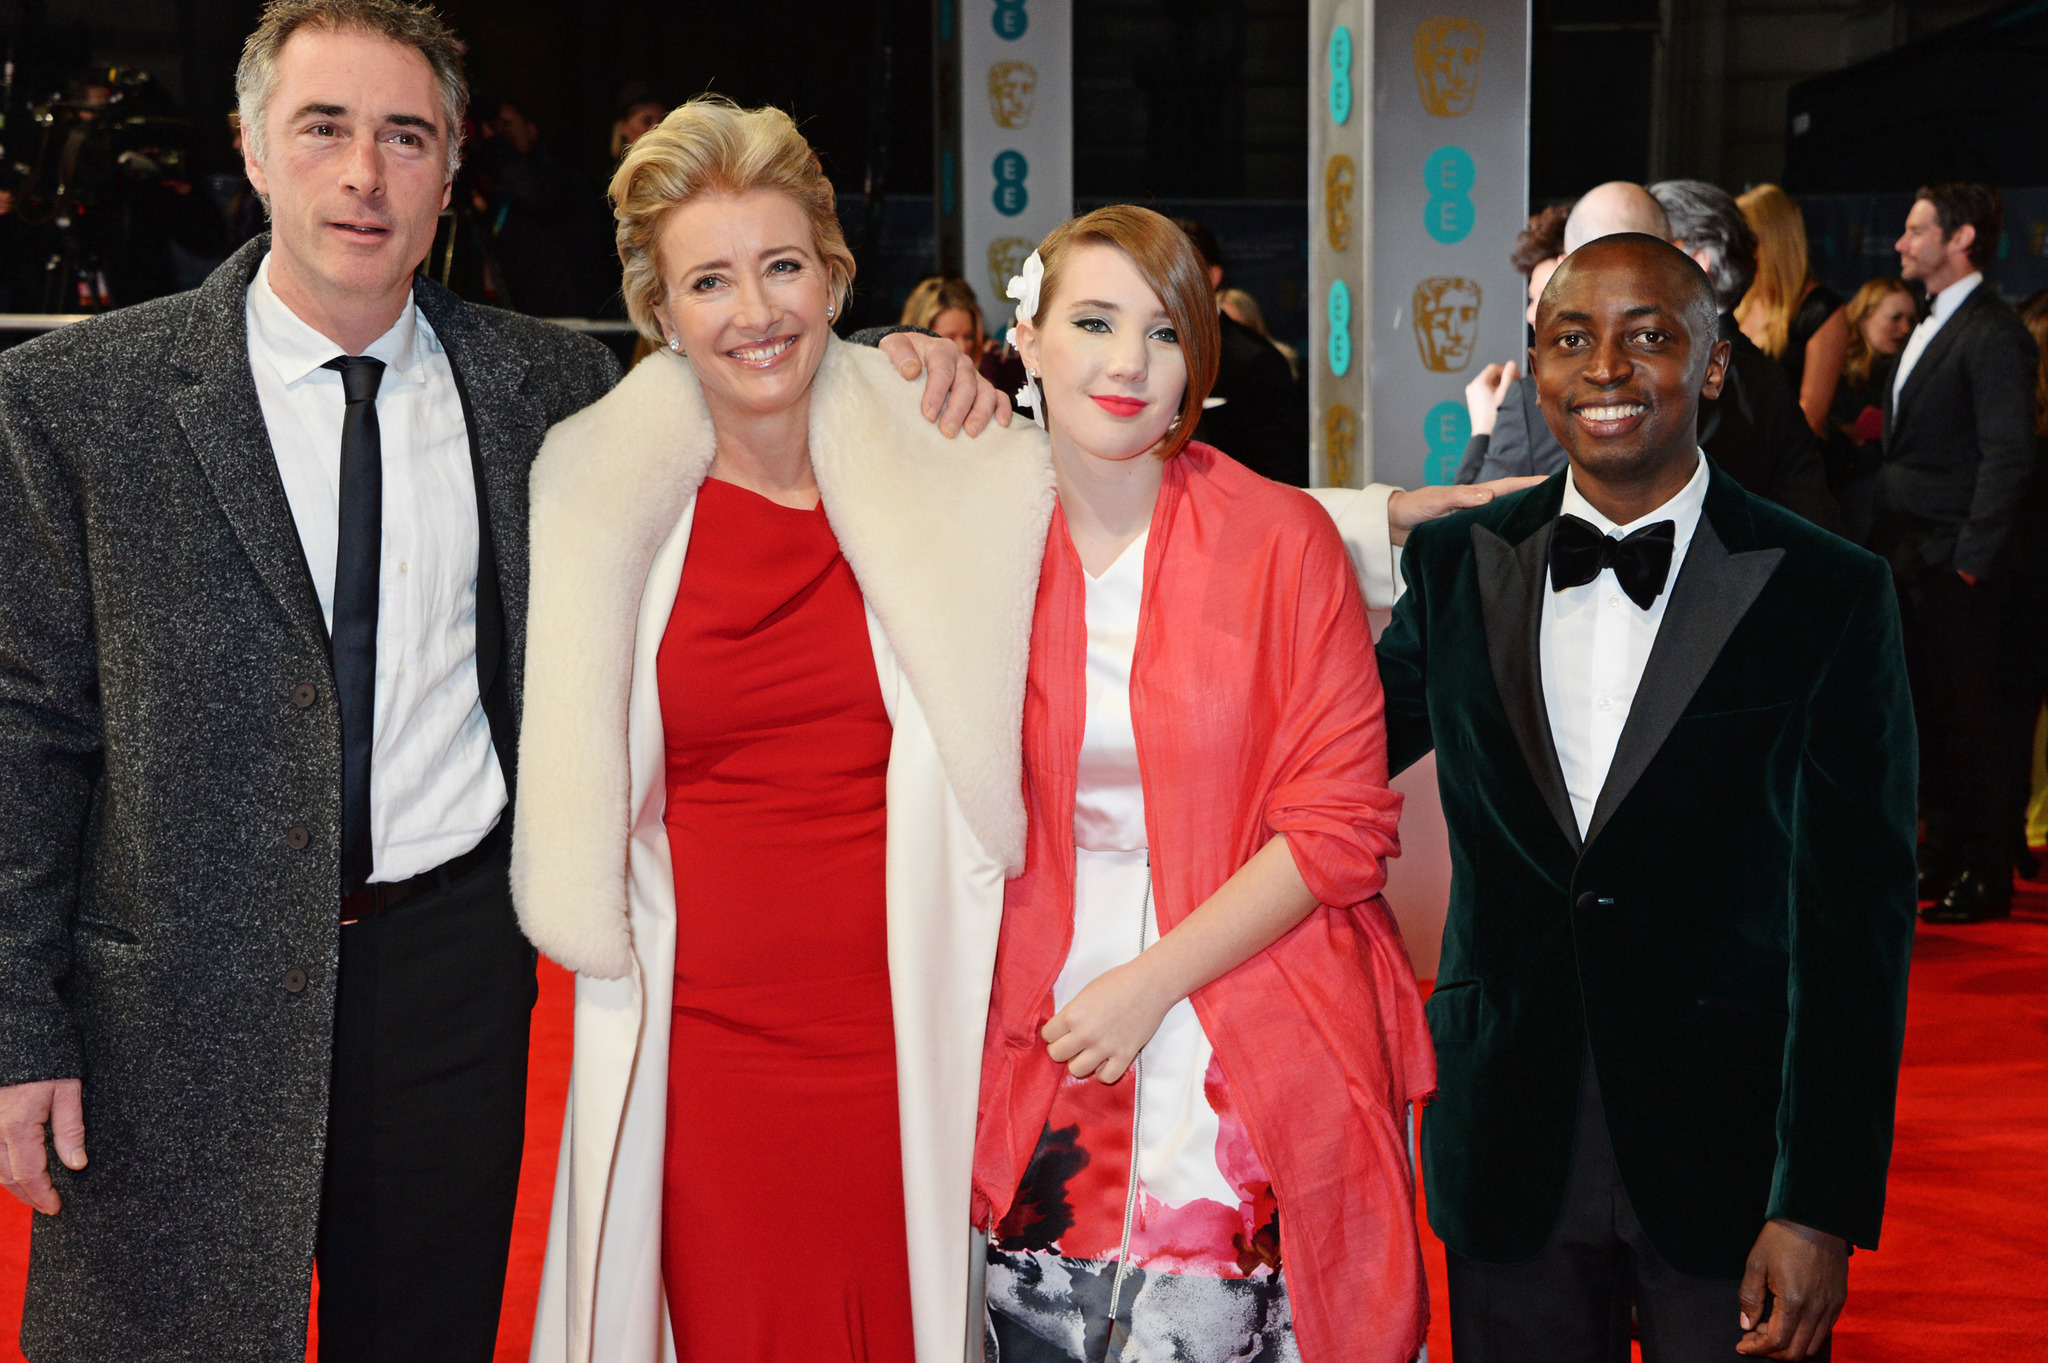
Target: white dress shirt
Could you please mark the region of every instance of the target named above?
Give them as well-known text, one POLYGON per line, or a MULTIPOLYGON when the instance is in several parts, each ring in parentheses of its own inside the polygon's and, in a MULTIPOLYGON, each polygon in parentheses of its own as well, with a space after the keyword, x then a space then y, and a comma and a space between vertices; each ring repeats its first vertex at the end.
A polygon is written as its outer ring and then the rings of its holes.
POLYGON ((1543 696, 1561 769, 1582 837, 1586 834, 1675 583, 1699 521, 1709 481, 1708 465, 1702 456, 1690 481, 1664 505, 1629 524, 1617 526, 1592 507, 1576 488, 1575 473, 1567 476, 1561 509, 1618 539, 1657 521, 1674 521, 1674 550, 1665 588, 1645 611, 1622 590, 1613 569, 1605 568, 1588 584, 1555 592, 1544 586, 1539 648, 1543 696))
POLYGON ((1909 337, 1901 354, 1893 382, 1893 411, 1897 411, 1898 400, 1908 377, 1934 336, 1983 280, 1982 272, 1974 272, 1944 289, 1932 297, 1929 315, 1919 323, 1909 337))
MULTIPOLYGON (((409 300, 397 323, 363 352, 386 363, 375 403, 381 437, 383 504, 370 805, 374 882, 401 881, 471 850, 497 824, 508 796, 479 693, 476 652, 476 608, 479 526, 467 432, 450 362, 428 322, 409 300)), ((266 255, 246 293, 246 318, 251 367, 277 466, 324 617, 331 630, 339 525, 340 455, 345 401, 340 373, 322 367, 343 352, 284 305, 270 285, 266 255)))

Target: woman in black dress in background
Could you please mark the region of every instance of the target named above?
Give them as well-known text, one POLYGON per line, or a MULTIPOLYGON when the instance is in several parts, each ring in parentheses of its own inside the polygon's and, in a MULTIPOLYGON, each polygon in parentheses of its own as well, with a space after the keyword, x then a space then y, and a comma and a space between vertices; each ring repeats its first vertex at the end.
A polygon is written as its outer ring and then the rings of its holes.
POLYGON ((1829 483, 1843 512, 1845 534, 1860 544, 1868 531, 1877 472, 1882 461, 1883 395, 1895 369, 1896 361, 1918 319, 1917 302, 1902 280, 1878 277, 1863 284, 1844 309, 1848 335, 1846 352, 1823 443, 1829 483))
POLYGON ((1743 334, 1785 368, 1803 411, 1817 438, 1827 438, 1829 416, 1846 354, 1849 328, 1840 297, 1812 275, 1802 215, 1793 200, 1775 185, 1762 184, 1736 200, 1758 237, 1758 268, 1753 284, 1735 313, 1743 334))

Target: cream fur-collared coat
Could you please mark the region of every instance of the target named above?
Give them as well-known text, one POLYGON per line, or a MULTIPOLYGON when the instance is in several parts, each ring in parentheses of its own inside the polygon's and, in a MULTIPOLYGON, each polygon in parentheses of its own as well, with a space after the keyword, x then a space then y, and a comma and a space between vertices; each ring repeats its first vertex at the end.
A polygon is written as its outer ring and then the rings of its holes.
MULTIPOLYGON (((512 878, 522 926, 539 949, 576 972, 574 1061, 532 1357, 536 1363, 652 1363, 675 1356, 661 1281, 661 1215, 669 1030, 675 948, 674 876, 664 822, 665 748, 654 662, 680 582, 697 494, 715 453, 710 417, 687 361, 657 352, 596 404, 553 429, 532 469, 530 618, 512 878)), ((894 730, 887 776, 887 932, 917 1363, 958 1363, 968 1337, 970 1179, 979 1072, 1005 878, 1022 866, 1021 716, 1030 626, 1055 489, 1046 444, 1034 427, 991 428, 977 440, 945 439, 917 410, 922 385, 903 380, 879 351, 831 341, 813 386, 809 448, 826 515, 864 595, 877 675, 894 730)), ((738 1271, 801 1272, 799 1245, 760 1244, 738 1271)))

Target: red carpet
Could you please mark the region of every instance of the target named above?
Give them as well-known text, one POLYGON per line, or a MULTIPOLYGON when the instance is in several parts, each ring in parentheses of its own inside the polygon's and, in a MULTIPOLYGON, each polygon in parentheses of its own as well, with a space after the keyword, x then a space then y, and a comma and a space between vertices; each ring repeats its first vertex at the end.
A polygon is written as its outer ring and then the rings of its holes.
MULTIPOLYGON (((2013 1360, 2048 1358, 2048 1137, 2048 881, 2025 885, 2012 921, 1962 928, 1922 928, 1916 947, 1884 1249, 1852 1259, 1849 1306, 1838 1328, 1837 1363, 1917 1363, 1930 1359, 2013 1360)), ((525 1360, 539 1277, 569 1059, 570 985, 567 975, 545 962, 535 1020, 526 1164, 497 1358, 502 1363, 525 1360)), ((9 1197, 0 1200, 0 1363, 16 1363, 29 1213, 9 1197)), ((1441 1246, 1424 1231, 1433 1290, 1432 1363, 1448 1361, 1441 1246)))

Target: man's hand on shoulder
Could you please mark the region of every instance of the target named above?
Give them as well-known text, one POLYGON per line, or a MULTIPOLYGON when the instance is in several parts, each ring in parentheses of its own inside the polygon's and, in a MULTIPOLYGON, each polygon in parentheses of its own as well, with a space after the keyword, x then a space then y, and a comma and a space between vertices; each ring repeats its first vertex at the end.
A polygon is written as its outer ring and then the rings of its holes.
POLYGON ((1813 1356, 1825 1344, 1846 1300, 1848 1245, 1842 1238, 1784 1220, 1768 1221, 1750 1253, 1739 1292, 1740 1322, 1745 1333, 1736 1346, 1739 1354, 1783 1360, 1802 1360, 1813 1356))
POLYGON ((1541 475, 1503 478, 1479 484, 1434 486, 1392 492, 1387 503, 1390 539, 1396 546, 1405 544, 1409 532, 1422 523, 1477 506, 1544 481, 1541 475))
POLYGON ((948 438, 964 430, 971 437, 980 434, 992 417, 1006 428, 1012 415, 1010 405, 949 340, 913 332, 896 332, 880 339, 879 348, 894 362, 905 379, 913 379, 923 372, 928 377, 922 408, 925 419, 935 421, 948 438))
POLYGON ((65 1079, 0 1087, 0 1186, 34 1209, 50 1216, 58 1213, 62 1205, 48 1174, 45 1135, 46 1125, 53 1136, 56 1152, 67 1168, 78 1170, 86 1166, 81 1080, 65 1079))

